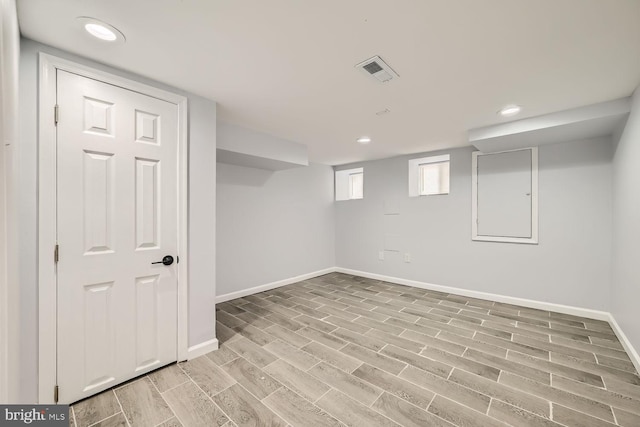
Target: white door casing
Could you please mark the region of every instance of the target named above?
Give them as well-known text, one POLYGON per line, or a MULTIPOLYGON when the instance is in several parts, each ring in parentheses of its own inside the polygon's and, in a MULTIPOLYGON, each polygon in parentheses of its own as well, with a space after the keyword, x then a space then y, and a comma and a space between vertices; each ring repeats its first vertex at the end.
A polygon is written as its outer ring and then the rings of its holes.
POLYGON ((52 383, 59 385, 59 402, 76 401, 173 361, 185 359, 187 351, 186 324, 186 140, 185 135, 186 99, 161 91, 41 55, 48 73, 42 77, 57 94, 60 120, 54 130, 54 161, 47 159, 52 168, 40 168, 40 245, 53 237, 59 246, 59 261, 50 271, 49 259, 40 258, 40 402, 53 402, 52 383), (43 196, 44 176, 54 168, 53 195, 43 196), (171 266, 156 263, 171 254, 175 260, 171 266), (55 211, 46 213, 47 201, 54 201, 55 211), (43 294, 55 297, 52 302, 43 301, 43 294), (42 218, 43 214, 55 217, 55 222, 42 218), (54 341, 44 335, 52 329, 54 341), (51 271, 54 278, 41 275, 51 271), (47 283, 54 285, 53 296, 47 283), (44 323, 53 319, 53 325, 44 323))

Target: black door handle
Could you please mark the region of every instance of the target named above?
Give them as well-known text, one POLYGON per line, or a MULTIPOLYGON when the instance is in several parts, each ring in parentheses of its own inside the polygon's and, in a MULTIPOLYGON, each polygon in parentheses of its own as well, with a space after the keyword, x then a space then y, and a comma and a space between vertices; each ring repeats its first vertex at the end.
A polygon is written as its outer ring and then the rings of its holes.
POLYGON ((153 264, 162 264, 166 266, 172 265, 174 261, 174 259, 172 256, 168 255, 163 257, 162 261, 154 262, 150 263, 153 264))

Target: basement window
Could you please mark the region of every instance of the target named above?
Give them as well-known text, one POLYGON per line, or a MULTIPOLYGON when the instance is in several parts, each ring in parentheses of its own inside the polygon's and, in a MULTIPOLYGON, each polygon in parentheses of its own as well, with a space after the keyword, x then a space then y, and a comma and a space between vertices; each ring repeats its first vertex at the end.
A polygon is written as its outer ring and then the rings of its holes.
POLYGON ((427 157, 409 160, 409 196, 412 197, 449 194, 450 188, 450 155, 444 155, 427 157))
POLYGON ((363 168, 357 168, 353 169, 335 171, 335 197, 336 201, 348 200, 363 199, 364 195, 364 175, 363 168))

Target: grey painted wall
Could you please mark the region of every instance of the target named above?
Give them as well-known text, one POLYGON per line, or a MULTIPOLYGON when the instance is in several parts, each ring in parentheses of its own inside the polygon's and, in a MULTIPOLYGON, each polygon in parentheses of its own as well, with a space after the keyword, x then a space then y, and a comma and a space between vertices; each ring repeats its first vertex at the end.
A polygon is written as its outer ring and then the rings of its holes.
POLYGON ((347 268, 435 284, 601 310, 608 310, 609 300, 611 229, 611 142, 609 138, 544 146, 539 148, 539 245, 530 245, 471 241, 471 147, 430 154, 451 153, 451 191, 449 195, 409 198, 407 187, 408 159, 425 156, 421 154, 341 166, 336 169, 364 166, 365 196, 363 200, 336 202, 336 257, 338 267, 347 268), (385 234, 398 234, 402 253, 386 252, 385 261, 378 261, 378 252, 382 249, 385 234), (385 204, 399 208, 400 215, 383 215, 385 204), (402 252, 409 252, 413 258, 411 264, 403 261, 402 252))
POLYGON ((613 162, 613 252, 612 297, 611 312, 636 350, 640 352, 640 318, 638 314, 640 298, 640 271, 638 267, 638 256, 640 252, 640 168, 638 164, 640 157, 640 90, 636 90, 633 97, 632 110, 616 147, 613 162))
POLYGON ((20 177, 19 223, 20 237, 19 257, 20 261, 20 309, 21 363, 19 368, 21 381, 20 400, 24 402, 37 402, 38 341, 37 316, 37 164, 38 52, 44 52, 189 97, 189 212, 190 225, 189 240, 189 344, 193 345, 215 338, 215 224, 216 106, 214 102, 123 71, 114 69, 26 39, 21 39, 20 87, 20 138, 18 150, 21 162, 20 177))
POLYGON ((223 295, 335 266, 333 186, 333 171, 331 167, 317 164, 275 172, 219 163, 217 173, 217 295, 223 295))

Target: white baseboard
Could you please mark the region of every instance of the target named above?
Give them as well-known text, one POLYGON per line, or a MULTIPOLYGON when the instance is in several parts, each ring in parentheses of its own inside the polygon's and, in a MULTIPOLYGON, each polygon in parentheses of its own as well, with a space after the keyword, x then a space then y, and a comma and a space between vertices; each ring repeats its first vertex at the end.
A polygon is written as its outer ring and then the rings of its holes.
POLYGON ((623 346, 627 354, 630 358, 637 371, 640 372, 640 356, 636 350, 622 330, 620 326, 615 319, 613 315, 609 313, 609 322, 612 328, 619 340, 623 346))
POLYGON ((189 347, 187 353, 187 360, 190 360, 216 350, 219 348, 219 343, 218 339, 212 339, 202 343, 189 347))
POLYGON ((583 317, 592 319, 610 321, 610 314, 607 312, 577 307, 558 304, 521 298, 452 287, 432 284, 428 283, 382 275, 344 268, 338 267, 333 271, 341 273, 347 274, 409 286, 475 298, 522 306, 531 308, 551 311, 583 317))
POLYGON ((217 296, 216 299, 216 303, 223 302, 262 292, 301 281, 327 274, 337 271, 335 267, 331 267, 324 269, 290 278, 285 279, 246 289, 239 291, 217 296))

